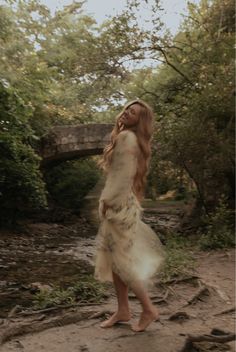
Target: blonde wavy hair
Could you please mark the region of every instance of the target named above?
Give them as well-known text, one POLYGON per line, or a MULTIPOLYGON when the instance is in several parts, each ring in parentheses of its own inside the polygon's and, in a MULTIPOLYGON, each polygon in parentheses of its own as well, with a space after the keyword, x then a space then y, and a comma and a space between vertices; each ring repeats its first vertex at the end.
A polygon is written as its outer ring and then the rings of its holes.
POLYGON ((153 131, 153 114, 152 110, 149 105, 144 102, 140 100, 135 100, 126 104, 121 112, 117 116, 115 125, 111 133, 110 138, 110 142, 104 149, 102 158, 98 163, 101 168, 106 172, 107 172, 111 163, 113 151, 116 144, 116 140, 119 133, 123 130, 127 129, 131 130, 136 134, 139 147, 138 161, 138 165, 136 174, 134 178, 133 190, 139 200, 143 198, 144 191, 146 183, 146 179, 148 171, 149 163, 151 155, 151 139, 153 131), (137 104, 141 107, 139 115, 139 120, 137 124, 133 127, 127 128, 119 121, 124 112, 129 106, 137 104))

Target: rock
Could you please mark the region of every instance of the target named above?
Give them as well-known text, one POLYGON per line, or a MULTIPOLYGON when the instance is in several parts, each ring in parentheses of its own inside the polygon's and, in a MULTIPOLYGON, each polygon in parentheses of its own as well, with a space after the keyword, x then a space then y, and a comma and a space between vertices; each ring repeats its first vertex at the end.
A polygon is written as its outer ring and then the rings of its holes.
POLYGON ((3 280, 4 281, 0 281, 0 288, 6 287, 7 285, 7 281, 3 280))
POLYGON ((40 291, 52 291, 53 289, 50 285, 42 284, 39 282, 36 282, 32 283, 28 286, 30 286, 30 291, 33 293, 40 291))

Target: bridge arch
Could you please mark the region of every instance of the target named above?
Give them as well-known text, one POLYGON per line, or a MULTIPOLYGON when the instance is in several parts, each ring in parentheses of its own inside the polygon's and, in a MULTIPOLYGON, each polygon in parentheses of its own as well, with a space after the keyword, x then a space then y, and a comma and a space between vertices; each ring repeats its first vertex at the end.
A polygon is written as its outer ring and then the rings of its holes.
POLYGON ((112 124, 92 124, 61 126, 54 126, 41 140, 41 147, 40 154, 42 158, 42 166, 48 166, 68 160, 70 160, 91 155, 97 155, 102 154, 104 148, 109 141, 110 134, 113 126, 112 124))

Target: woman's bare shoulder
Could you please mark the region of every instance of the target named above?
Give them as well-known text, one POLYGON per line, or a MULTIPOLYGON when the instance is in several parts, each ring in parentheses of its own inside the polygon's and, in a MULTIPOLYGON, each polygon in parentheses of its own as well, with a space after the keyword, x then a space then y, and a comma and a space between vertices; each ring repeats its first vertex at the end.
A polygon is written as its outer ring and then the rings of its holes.
POLYGON ((138 142, 135 133, 129 130, 124 130, 119 133, 117 137, 117 144, 116 146, 117 150, 124 152, 135 154, 137 153, 138 149, 138 142))
POLYGON ((135 134, 135 133, 130 130, 124 130, 120 132, 117 137, 117 140, 120 141, 124 142, 125 141, 132 143, 137 143, 137 138, 135 134))

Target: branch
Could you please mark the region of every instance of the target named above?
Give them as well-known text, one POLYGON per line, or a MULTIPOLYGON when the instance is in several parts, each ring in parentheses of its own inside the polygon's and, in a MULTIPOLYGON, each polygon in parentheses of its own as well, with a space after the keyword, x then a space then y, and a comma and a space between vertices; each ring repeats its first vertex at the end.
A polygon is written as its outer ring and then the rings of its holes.
POLYGON ((149 91, 142 86, 142 90, 145 92, 142 94, 141 93, 141 97, 147 94, 151 95, 158 99, 160 98, 159 95, 158 95, 155 93, 151 91, 149 91))
POLYGON ((202 204, 207 215, 209 215, 209 213, 205 202, 203 192, 202 194, 201 188, 198 181, 194 178, 194 176, 188 167, 184 159, 185 158, 181 158, 181 154, 177 143, 175 140, 175 145, 177 150, 179 151, 180 155, 180 161, 182 164, 182 165, 187 172, 191 179, 194 181, 195 185, 196 185, 200 200, 201 200, 202 204))
POLYGON ((159 51, 163 54, 163 55, 165 59, 166 64, 170 66, 171 67, 184 78, 192 85, 193 85, 193 82, 182 72, 173 64, 170 62, 163 48, 162 48, 158 45, 155 46, 157 47, 154 46, 148 49, 151 50, 155 49, 159 51))

